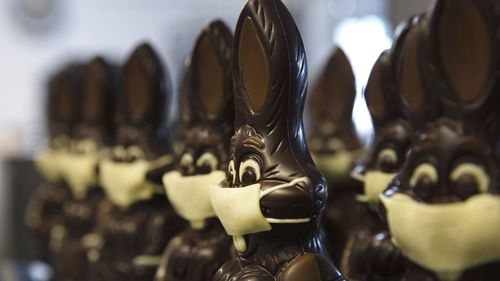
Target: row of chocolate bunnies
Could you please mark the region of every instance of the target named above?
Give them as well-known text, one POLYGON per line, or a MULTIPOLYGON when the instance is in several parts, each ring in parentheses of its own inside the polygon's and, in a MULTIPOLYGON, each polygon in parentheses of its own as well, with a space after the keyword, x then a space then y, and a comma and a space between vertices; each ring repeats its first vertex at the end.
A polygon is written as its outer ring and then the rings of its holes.
POLYGON ((37 157, 37 165, 48 180, 34 195, 28 208, 27 223, 39 239, 40 256, 53 266, 56 280, 346 280, 334 264, 352 280, 459 281, 500 281, 500 204, 498 174, 498 91, 500 1, 437 0, 427 13, 413 17, 398 28, 392 48, 381 54, 372 71, 365 93, 375 130, 375 139, 365 154, 356 135, 351 118, 356 89, 351 66, 342 49, 335 50, 310 94, 307 149, 302 117, 307 88, 307 64, 300 34, 285 6, 278 0, 249 0, 237 23, 234 40, 230 29, 220 21, 211 22, 198 37, 180 89, 179 133, 171 147, 172 130, 166 129, 166 117, 173 101, 167 72, 149 44, 138 46, 120 70, 101 58, 66 67, 50 81, 48 103, 49 147, 37 157), (315 162, 327 179, 328 187, 315 162))

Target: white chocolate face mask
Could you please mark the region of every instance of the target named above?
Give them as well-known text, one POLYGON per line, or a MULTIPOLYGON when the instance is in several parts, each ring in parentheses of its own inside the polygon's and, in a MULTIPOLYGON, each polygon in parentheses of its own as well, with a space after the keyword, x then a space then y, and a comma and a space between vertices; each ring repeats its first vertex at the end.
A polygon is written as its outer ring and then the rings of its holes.
POLYGON ((395 173, 386 173, 378 171, 367 171, 363 178, 364 186, 364 195, 357 195, 356 198, 357 200, 368 204, 372 207, 376 207, 379 201, 379 197, 382 193, 388 186, 397 174, 395 173))
POLYGON ((352 151, 342 150, 344 151, 339 151, 334 154, 312 154, 313 159, 322 172, 328 180, 340 180, 348 177, 350 172, 353 165, 354 160, 361 154, 361 150, 352 151))
POLYGON ((178 171, 174 171, 167 173, 163 176, 163 183, 169 200, 178 214, 185 219, 189 221, 194 229, 200 229, 204 227, 205 219, 216 216, 210 201, 210 187, 219 184, 225 177, 225 172, 217 170, 205 175, 183 176, 178 171))
POLYGON ((43 176, 46 180, 52 183, 59 182, 62 178, 62 168, 65 157, 67 153, 65 150, 59 149, 52 149, 48 148, 48 149, 42 151, 38 153, 35 159, 35 165, 37 169, 43 176))
POLYGON ((400 248, 403 254, 418 265, 433 271, 442 276, 461 271, 483 264, 499 260, 500 256, 500 196, 489 194, 474 195, 464 202, 444 204, 427 204, 416 201, 406 194, 396 194, 390 197, 381 195, 381 200, 387 211, 387 218, 393 242, 400 248))
POLYGON ((116 205, 122 208, 128 208, 132 203, 150 199, 156 191, 155 185, 147 180, 146 177, 147 172, 158 167, 171 163, 172 159, 171 155, 167 155, 150 162, 143 159, 141 159, 128 163, 117 162, 109 160, 105 160, 100 163, 100 175, 99 180, 101 185, 105 191, 109 200, 116 205))
POLYGON ((96 167, 98 163, 98 158, 97 153, 93 153, 89 154, 70 154, 66 155, 64 163, 62 166, 62 173, 72 192, 73 196, 77 199, 81 199, 85 197, 89 188, 97 184, 97 180, 96 167))
POLYGON ((210 196, 212 205, 214 210, 226 231, 229 235, 234 236, 233 239, 236 249, 241 252, 246 251, 246 244, 241 236, 254 233, 272 230, 270 223, 280 224, 289 223, 305 223, 310 221, 310 218, 304 218, 282 219, 264 217, 261 211, 260 204, 260 199, 277 190, 292 187, 297 184, 310 181, 307 177, 301 177, 294 180, 288 183, 278 185, 261 192, 261 186, 259 183, 243 187, 225 188, 215 185, 210 188, 210 196))

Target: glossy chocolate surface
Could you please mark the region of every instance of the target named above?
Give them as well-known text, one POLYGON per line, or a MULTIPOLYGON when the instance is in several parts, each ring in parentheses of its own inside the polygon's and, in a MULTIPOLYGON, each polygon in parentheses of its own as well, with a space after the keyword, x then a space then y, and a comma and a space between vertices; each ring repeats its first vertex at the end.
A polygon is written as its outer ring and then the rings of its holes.
MULTIPOLYGON (((421 129, 419 137, 412 146, 410 154, 397 178, 383 194, 387 199, 399 195, 405 195, 427 207, 456 206, 480 195, 495 195, 499 193, 498 178, 498 119, 498 84, 497 72, 499 67, 496 35, 498 31, 499 6, 497 1, 479 1, 459 0, 457 1, 436 1, 429 14, 429 24, 423 39, 426 44, 418 45, 419 52, 424 53, 417 66, 433 76, 432 83, 420 93, 416 93, 418 99, 428 98, 435 100, 438 114, 430 115, 422 108, 411 108, 407 111, 415 117, 411 125, 421 129), (458 169, 465 166, 478 168, 474 170, 465 170, 458 173, 458 169), (486 177, 486 181, 479 180, 486 177)), ((469 281, 495 280, 500 278, 499 261, 493 260, 445 274, 432 269, 434 263, 428 267, 417 264, 415 260, 410 259, 410 268, 400 280, 411 281, 417 280, 434 281, 442 280, 469 281)), ((463 218, 455 217, 448 220, 447 225, 458 225, 463 218)), ((385 208, 381 208, 383 214, 387 215, 385 208)), ((479 233, 487 230, 478 228, 479 233)), ((403 254, 414 255, 403 251, 403 254)))
MULTIPOLYGON (((216 170, 225 171, 228 163, 229 142, 234 129, 234 113, 233 92, 231 70, 231 52, 233 38, 230 30, 223 21, 218 20, 210 23, 200 34, 194 48, 189 69, 186 74, 183 90, 188 91, 180 94, 187 97, 184 108, 187 112, 181 113, 183 124, 179 142, 183 144, 183 149, 176 158, 175 169, 186 179, 210 174, 216 170), (215 162, 202 160, 209 154, 215 162)), ((190 225, 184 231, 173 237, 166 249, 154 280, 165 280, 172 281, 176 280, 197 281, 210 280, 220 266, 229 259, 232 245, 230 238, 225 232, 217 218, 211 217, 202 221, 203 227, 195 229, 190 225)), ((206 182, 204 187, 208 190, 210 182, 206 182)), ((174 186, 171 188, 184 188, 184 186, 174 186)))
MULTIPOLYGON (((160 257, 170 238, 182 228, 183 224, 166 200, 164 194, 155 193, 147 199, 135 199, 126 207, 114 205, 113 201, 109 200, 103 203, 99 211, 103 214, 97 226, 98 233, 103 241, 90 251, 94 258, 91 265, 91 280, 152 280, 159 262, 160 257)), ((123 67, 122 74, 121 92, 116 101, 117 107, 115 112, 117 119, 114 143, 110 158, 115 163, 135 163, 139 161, 150 161, 169 154, 170 148, 167 136, 166 118, 171 92, 168 77, 159 58, 150 45, 144 43, 136 48, 123 67)), ((172 168, 170 163, 152 169, 143 176, 150 182, 161 185, 161 175, 172 168)))
POLYGON ((307 66, 304 48, 299 32, 289 12, 280 0, 252 0, 247 3, 239 18, 236 30, 233 60, 233 72, 236 90, 234 97, 236 106, 236 131, 231 140, 231 159, 226 179, 220 186, 221 191, 247 187, 253 184, 259 184, 261 193, 273 187, 306 177, 307 180, 267 194, 259 200, 260 211, 265 218, 271 218, 285 223, 271 223, 271 230, 243 235, 244 243, 237 255, 219 269, 213 280, 345 280, 328 258, 320 234, 320 220, 326 201, 327 192, 325 181, 315 166, 309 154, 303 130, 302 114, 307 86, 307 66), (307 222, 286 224, 286 220, 302 219, 307 217, 307 222), (250 166, 246 163, 258 163, 250 166))

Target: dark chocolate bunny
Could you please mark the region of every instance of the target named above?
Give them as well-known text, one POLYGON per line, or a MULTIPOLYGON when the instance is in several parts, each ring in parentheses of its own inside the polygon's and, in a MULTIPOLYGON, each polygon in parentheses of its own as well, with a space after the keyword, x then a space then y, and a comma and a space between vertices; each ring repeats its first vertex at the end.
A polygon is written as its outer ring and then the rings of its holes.
MULTIPOLYGON (((386 188, 404 163, 414 135, 408 121, 414 117, 405 114, 403 103, 411 105, 418 104, 416 100, 402 98, 403 95, 414 97, 411 91, 417 91, 425 86, 420 79, 408 80, 414 76, 402 75, 414 69, 417 58, 414 45, 419 43, 419 38, 424 32, 426 24, 426 17, 414 17, 400 26, 396 41, 391 50, 384 52, 377 61, 372 71, 365 93, 366 100, 370 111, 375 129, 375 138, 366 162, 362 168, 361 179, 364 184, 362 194, 357 198, 366 203, 362 215, 351 235, 343 255, 341 268, 351 278, 358 280, 398 280, 404 271, 405 262, 400 252, 392 243, 383 222, 380 218, 376 208, 379 203, 379 196, 386 188)), ((428 105, 429 113, 433 107, 428 105)), ((359 172, 359 168, 354 172, 359 172)))
POLYGON ((210 191, 212 204, 227 233, 232 236, 237 255, 219 269, 213 280, 345 280, 330 260, 320 237, 321 216, 325 206, 327 193, 325 181, 312 160, 307 147, 303 127, 302 115, 307 87, 307 62, 300 34, 290 14, 282 2, 278 0, 250 0, 246 5, 239 18, 236 30, 233 58, 233 74, 236 92, 234 94, 236 109, 235 113, 236 131, 231 140, 231 153, 226 179, 218 186, 213 186, 210 191))
POLYGON ((358 218, 358 210, 361 203, 355 200, 356 191, 361 184, 350 177, 350 172, 354 162, 362 153, 362 147, 355 130, 352 118, 352 111, 356 95, 356 89, 354 75, 349 61, 342 49, 336 48, 329 59, 326 66, 312 90, 309 105, 310 131, 308 139, 309 146, 314 160, 326 178, 328 185, 328 199, 323 219, 327 239, 326 244, 336 264, 340 264, 341 256, 349 234, 358 218))
POLYGON ((500 67, 498 38, 500 9, 499 1, 439 0, 434 5, 429 16, 429 24, 421 43, 414 46, 419 56, 411 71, 403 71, 408 90, 416 79, 432 78, 428 86, 403 92, 404 101, 419 101, 404 104, 406 114, 413 117, 411 123, 419 132, 419 136, 412 146, 411 152, 397 177, 381 197, 383 205, 382 211, 387 222, 393 241, 410 262, 409 269, 400 280, 411 281, 488 281, 500 279, 500 253, 499 234, 500 204, 498 175, 499 167, 498 140, 500 119, 498 108, 500 101, 497 93, 500 88, 498 73, 500 67), (433 100, 438 107, 434 114, 429 114, 427 100, 433 100))
POLYGON ((48 147, 36 156, 36 166, 46 180, 35 192, 32 196, 26 210, 26 223, 33 233, 36 241, 35 258, 48 261, 49 257, 49 244, 51 233, 61 233, 62 215, 62 205, 70 196, 70 191, 63 177, 63 162, 69 150, 70 140, 77 117, 77 106, 79 102, 81 93, 81 65, 72 64, 67 66, 60 72, 50 79, 48 86, 47 108, 46 108, 49 138, 48 147))
POLYGON ((189 87, 187 99, 189 116, 182 119, 188 124, 183 126, 180 140, 184 147, 177 157, 175 170, 166 174, 163 179, 168 198, 179 215, 190 222, 190 226, 173 238, 166 249, 155 280, 175 280, 198 281, 210 280, 221 265, 230 258, 231 240, 216 217, 210 203, 209 189, 212 185, 216 185, 224 179, 228 162, 230 138, 234 130, 234 110, 231 66, 232 33, 222 21, 217 20, 209 24, 199 36, 194 49, 190 66, 188 71, 189 87))
POLYGON ((56 280, 87 280, 89 270, 85 242, 92 238, 100 204, 104 198, 104 193, 98 186, 97 165, 105 150, 111 143, 113 119, 113 102, 115 83, 111 66, 102 58, 96 57, 84 65, 82 78, 83 84, 82 98, 78 109, 79 117, 76 123, 70 142, 70 146, 62 168, 62 173, 72 192, 72 196, 65 201, 62 208, 63 220, 61 232, 54 232, 51 238, 51 257, 52 261, 56 280))
POLYGON ((101 206, 103 220, 98 222, 98 233, 103 241, 101 247, 89 251, 89 257, 92 261, 92 280, 152 280, 162 253, 171 237, 180 230, 183 224, 168 203, 160 185, 161 174, 172 168, 173 156, 171 155, 165 123, 166 109, 170 101, 170 86, 160 60, 149 44, 142 44, 136 48, 124 66, 122 73, 122 92, 117 98, 117 106, 115 111, 117 118, 114 146, 110 152, 109 159, 101 161, 99 168, 100 183, 105 191, 109 202, 101 206))

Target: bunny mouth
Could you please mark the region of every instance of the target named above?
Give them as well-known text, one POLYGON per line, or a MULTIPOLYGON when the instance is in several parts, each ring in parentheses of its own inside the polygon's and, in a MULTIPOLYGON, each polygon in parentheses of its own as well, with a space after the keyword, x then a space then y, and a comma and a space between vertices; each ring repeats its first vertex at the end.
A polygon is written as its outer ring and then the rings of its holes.
POLYGON ((250 185, 237 188, 228 188, 218 185, 213 185, 210 189, 210 197, 214 211, 228 234, 236 238, 234 240, 236 249, 240 252, 246 251, 246 244, 244 243, 243 235, 267 231, 272 229, 272 224, 287 224, 308 223, 311 218, 268 218, 263 215, 260 204, 260 200, 264 197, 278 190, 292 187, 310 180, 306 177, 301 177, 285 183, 276 185, 263 191, 260 183, 250 185))

